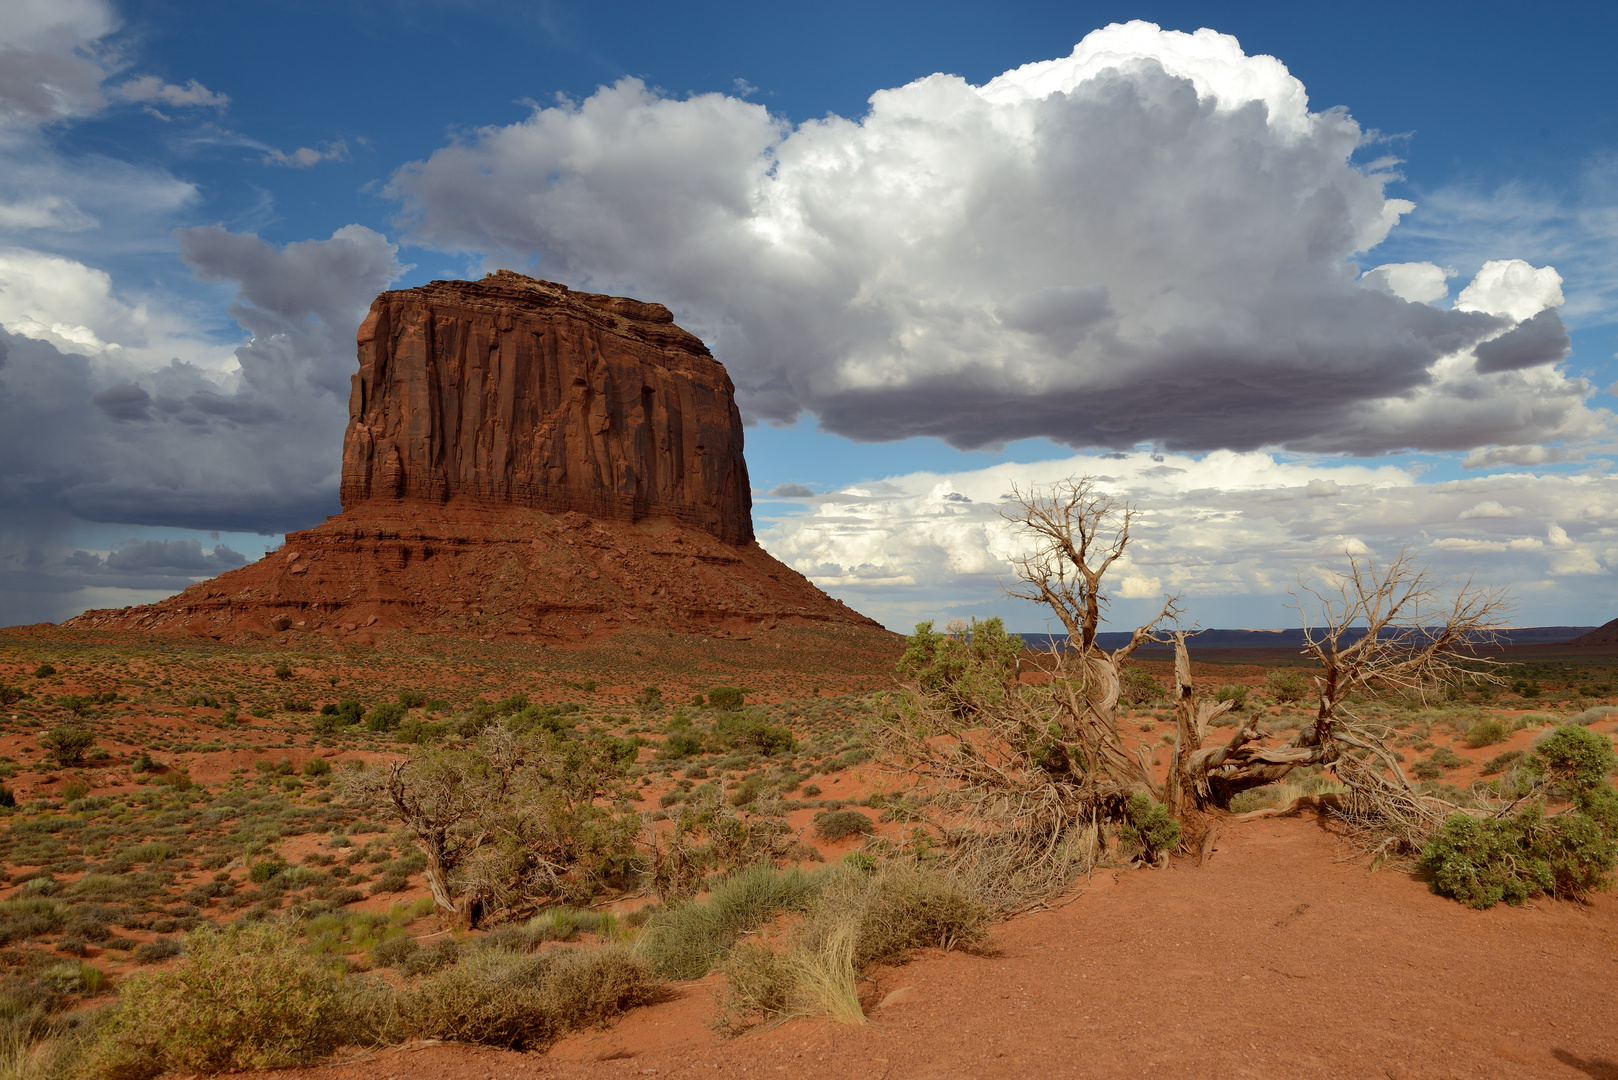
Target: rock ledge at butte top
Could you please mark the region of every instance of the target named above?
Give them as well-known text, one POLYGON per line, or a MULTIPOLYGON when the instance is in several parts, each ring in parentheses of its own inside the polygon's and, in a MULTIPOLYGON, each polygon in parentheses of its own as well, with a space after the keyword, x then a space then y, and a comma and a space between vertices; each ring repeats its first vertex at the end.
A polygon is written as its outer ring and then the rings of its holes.
POLYGON ((677 326, 663 305, 593 294, 501 270, 477 282, 445 281, 379 294, 358 333, 359 369, 353 380, 342 458, 341 513, 313 529, 287 534, 285 546, 260 560, 149 606, 85 612, 65 625, 89 628, 172 631, 218 637, 309 632, 365 641, 392 630, 557 642, 593 639, 633 627, 722 634, 797 623, 887 634, 767 554, 754 540, 742 427, 730 378, 698 338, 677 326))

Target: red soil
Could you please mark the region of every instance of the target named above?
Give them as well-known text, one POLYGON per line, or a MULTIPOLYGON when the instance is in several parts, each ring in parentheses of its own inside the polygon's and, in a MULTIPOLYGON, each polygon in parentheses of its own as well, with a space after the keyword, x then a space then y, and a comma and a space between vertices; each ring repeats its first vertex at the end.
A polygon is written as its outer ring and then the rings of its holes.
POLYGON ((715 1077, 755 1074, 790 1077, 1324 1077, 1618 1077, 1618 898, 1604 893, 1587 906, 1546 901, 1479 912, 1435 896, 1403 872, 1370 870, 1358 850, 1311 818, 1228 824, 1206 866, 1096 874, 1087 892, 1065 908, 1013 921, 997 930, 994 956, 933 955, 878 975, 869 1025, 861 1029, 806 1019, 727 1041, 708 1031, 712 982, 680 985, 665 1003, 633 1012, 611 1030, 576 1035, 540 1056, 431 1044, 378 1052, 348 1065, 275 1074, 312 1080, 486 1080, 493 1077, 715 1077))

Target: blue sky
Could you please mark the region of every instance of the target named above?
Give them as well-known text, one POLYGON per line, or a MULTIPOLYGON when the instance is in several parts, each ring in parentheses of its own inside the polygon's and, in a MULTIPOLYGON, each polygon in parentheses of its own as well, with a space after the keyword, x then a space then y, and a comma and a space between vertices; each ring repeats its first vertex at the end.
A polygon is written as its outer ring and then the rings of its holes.
POLYGON ((89 606, 144 601, 252 557, 336 509, 334 472, 357 315, 376 290, 509 266, 579 286, 663 300, 710 343, 741 386, 762 542, 832 592, 897 628, 929 615, 1003 614, 1032 629, 1032 615, 999 597, 1009 539, 992 515, 996 484, 1105 469, 1154 521, 1115 609, 1125 619, 1178 588, 1205 625, 1284 625, 1287 582, 1349 552, 1417 547, 1442 573, 1474 572, 1519 594, 1522 622, 1598 623, 1617 615, 1618 489, 1609 478, 1618 344, 1618 84, 1608 53, 1618 16, 1610 6, 1469 4, 942 4, 190 3, 0 0, 0 311, 8 359, 0 371, 0 623, 63 618, 89 606), (1115 85, 1103 60, 1064 83, 1077 111, 1060 115, 1026 74, 1008 82, 980 130, 954 125, 964 94, 1024 65, 1063 59, 1105 26, 1154 22, 1167 37, 1131 37, 1115 85), (985 201, 967 214, 909 221, 950 244, 895 257, 881 192, 824 165, 841 153, 892 179, 909 168, 935 201, 972 186, 985 201), (1258 132, 1228 112, 1239 84, 1197 74, 1180 37, 1206 27, 1225 35, 1268 92, 1269 128, 1258 132), (779 206, 829 207, 822 233, 765 250, 725 233, 730 185, 754 184, 750 227, 798 220, 779 206), (1507 335, 1544 348, 1497 371, 1461 370, 1433 342, 1507 335), (1081 155, 1102 138, 1171 164, 1136 176, 1081 155), (987 277, 935 271, 965 236, 986 268, 1004 259, 1016 288, 987 277), (701 278, 729 265, 775 290, 739 300, 701 278), (1155 129, 1095 88, 1105 84, 1162 107, 1155 129), (1176 86, 1223 108, 1170 124, 1176 86), (1052 341, 1051 318, 1076 335, 1034 363, 1017 350, 1052 341), (643 145, 611 125, 621 112, 658 129, 643 145), (1147 295, 1158 280, 1184 301, 1169 315, 1147 295), (1308 95, 1286 128, 1281 102, 1294 82, 1308 95), (627 219, 649 239, 623 244, 607 226, 627 219), (584 144, 609 147, 606 164, 574 165, 584 144), (1134 213, 1140 226, 1072 251, 1134 213), (1410 269, 1348 285, 1355 273, 1392 264, 1410 269), (1248 362, 1283 337, 1298 354, 1248 362), (925 162, 975 156, 975 172, 925 162), (995 217, 1027 201, 1032 222, 995 217), (1377 225, 1378 206, 1415 204, 1377 225), (1035 132, 995 142, 1007 122, 1035 132), (1153 412, 1168 386, 1184 399, 1153 412))

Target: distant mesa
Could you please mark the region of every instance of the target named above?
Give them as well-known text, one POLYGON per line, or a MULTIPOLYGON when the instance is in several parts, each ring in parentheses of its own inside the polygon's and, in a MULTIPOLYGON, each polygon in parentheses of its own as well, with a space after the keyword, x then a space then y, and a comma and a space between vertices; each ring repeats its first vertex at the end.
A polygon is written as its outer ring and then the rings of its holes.
POLYGON ((342 457, 341 514, 310 530, 288 534, 282 550, 145 608, 89 611, 63 625, 93 628, 167 630, 214 636, 307 632, 362 639, 391 629, 560 642, 600 637, 632 627, 722 633, 792 624, 842 626, 889 636, 878 624, 846 607, 764 552, 754 539, 742 427, 731 379, 698 338, 677 326, 663 305, 582 292, 501 270, 477 282, 445 281, 379 294, 358 333, 359 371, 354 375, 342 457))
POLYGON ((1576 646, 1603 647, 1618 647, 1618 619, 1615 619, 1572 640, 1568 644, 1576 646))

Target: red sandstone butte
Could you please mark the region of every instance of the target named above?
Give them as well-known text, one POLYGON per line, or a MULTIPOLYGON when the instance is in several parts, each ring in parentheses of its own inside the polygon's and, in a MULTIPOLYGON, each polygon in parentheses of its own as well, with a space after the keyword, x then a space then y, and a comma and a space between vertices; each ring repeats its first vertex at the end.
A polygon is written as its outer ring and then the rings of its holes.
POLYGON ((700 340, 677 326, 663 305, 585 293, 502 270, 477 282, 445 281, 379 295, 358 333, 359 370, 353 378, 340 488, 343 512, 311 530, 287 534, 285 546, 257 562, 145 607, 85 612, 65 625, 90 628, 173 631, 212 636, 309 632, 360 640, 399 630, 564 643, 635 628, 712 633, 801 625, 837 625, 887 636, 874 622, 854 612, 766 553, 754 540, 742 428, 732 382, 700 340))

